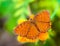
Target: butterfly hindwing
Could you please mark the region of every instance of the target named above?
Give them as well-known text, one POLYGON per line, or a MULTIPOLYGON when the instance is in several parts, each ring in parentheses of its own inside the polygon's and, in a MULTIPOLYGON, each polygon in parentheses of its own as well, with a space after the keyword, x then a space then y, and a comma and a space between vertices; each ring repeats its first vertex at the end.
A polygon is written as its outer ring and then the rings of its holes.
POLYGON ((44 32, 48 31, 48 30, 50 27, 50 23, 46 23, 40 22, 36 22, 37 27, 39 28, 40 32, 44 32))
POLYGON ((32 22, 31 25, 31 26, 27 35, 27 38, 32 39, 36 39, 39 34, 39 32, 36 27, 32 22))

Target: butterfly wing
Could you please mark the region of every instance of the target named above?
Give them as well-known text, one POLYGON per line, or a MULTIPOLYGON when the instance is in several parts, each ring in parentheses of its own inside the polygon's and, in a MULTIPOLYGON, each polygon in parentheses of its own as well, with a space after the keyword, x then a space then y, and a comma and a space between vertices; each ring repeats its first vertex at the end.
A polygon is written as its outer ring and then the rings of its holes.
POLYGON ((48 30, 50 27, 50 23, 48 23, 36 22, 38 29, 39 27, 40 32, 44 32, 48 31, 48 30))
POLYGON ((26 21, 16 27, 14 31, 17 35, 23 36, 27 36, 26 35, 30 27, 30 21, 26 21))
POLYGON ((34 17, 35 24, 36 22, 38 29, 39 27, 40 32, 45 32, 49 29, 50 25, 50 19, 49 12, 47 11, 43 11, 39 13, 34 17))
POLYGON ((15 32, 16 34, 21 36, 24 37, 31 39, 33 39, 37 38, 38 33, 39 33, 35 26, 29 21, 25 21, 27 22, 24 22, 16 27, 15 30, 15 32))
POLYGON ((34 19, 35 21, 39 21, 42 22, 40 21, 45 22, 50 22, 50 15, 48 11, 46 10, 44 11, 42 11, 35 16, 34 19))
POLYGON ((31 23, 31 29, 30 27, 29 31, 27 35, 27 38, 32 39, 36 39, 39 34, 39 32, 34 24, 31 23))

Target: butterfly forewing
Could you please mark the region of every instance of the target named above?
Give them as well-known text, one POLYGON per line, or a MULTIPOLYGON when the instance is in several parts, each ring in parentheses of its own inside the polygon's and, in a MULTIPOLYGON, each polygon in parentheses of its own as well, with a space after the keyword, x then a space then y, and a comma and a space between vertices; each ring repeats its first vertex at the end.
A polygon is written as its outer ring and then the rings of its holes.
POLYGON ((36 21, 45 22, 50 22, 50 16, 48 11, 43 11, 39 13, 34 17, 35 22, 36 21))
POLYGON ((22 36, 26 36, 28 31, 30 27, 30 21, 26 21, 16 27, 15 29, 15 33, 18 35, 22 36))
POLYGON ((31 39, 36 39, 39 33, 37 29, 34 24, 29 21, 26 21, 16 27, 15 30, 15 32, 16 34, 21 36, 24 37, 31 39))

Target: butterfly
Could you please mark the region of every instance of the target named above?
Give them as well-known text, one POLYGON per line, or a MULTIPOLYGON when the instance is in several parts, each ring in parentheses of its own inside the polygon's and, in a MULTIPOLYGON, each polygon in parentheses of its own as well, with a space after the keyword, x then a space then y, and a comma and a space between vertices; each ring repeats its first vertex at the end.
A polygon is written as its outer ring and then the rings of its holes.
POLYGON ((38 14, 33 17, 30 17, 29 20, 25 21, 17 26, 14 31, 15 33, 16 34, 22 36, 20 37, 25 37, 29 39, 37 39, 40 34, 43 33, 48 32, 48 30, 50 27, 50 15, 48 11, 46 10, 44 10, 38 13, 38 14))

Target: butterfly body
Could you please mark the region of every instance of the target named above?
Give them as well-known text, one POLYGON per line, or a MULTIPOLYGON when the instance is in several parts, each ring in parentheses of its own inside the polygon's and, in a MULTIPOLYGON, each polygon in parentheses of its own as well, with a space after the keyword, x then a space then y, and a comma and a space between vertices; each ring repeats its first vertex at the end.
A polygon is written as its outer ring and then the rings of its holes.
POLYGON ((40 33, 44 33, 47 32, 50 27, 50 19, 49 12, 47 11, 43 11, 41 12, 35 16, 34 17, 30 17, 30 19, 22 23, 15 28, 15 32, 16 34, 22 36, 20 37, 25 37, 29 39, 37 39, 40 33))

